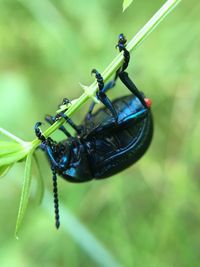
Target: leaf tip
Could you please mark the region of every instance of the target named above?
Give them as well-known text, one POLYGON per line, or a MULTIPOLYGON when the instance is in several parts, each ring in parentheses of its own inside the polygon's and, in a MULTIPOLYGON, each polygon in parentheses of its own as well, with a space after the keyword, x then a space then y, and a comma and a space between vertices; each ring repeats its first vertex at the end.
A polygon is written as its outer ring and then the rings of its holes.
POLYGON ((123 3, 123 12, 130 6, 133 1, 134 0, 124 0, 123 3))

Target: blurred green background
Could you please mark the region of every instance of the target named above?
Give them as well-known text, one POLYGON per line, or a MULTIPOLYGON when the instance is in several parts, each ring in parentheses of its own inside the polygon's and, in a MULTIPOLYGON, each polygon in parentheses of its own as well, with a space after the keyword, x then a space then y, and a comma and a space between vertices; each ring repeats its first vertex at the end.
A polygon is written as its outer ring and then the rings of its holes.
MULTIPOLYGON (((51 198, 44 206, 37 206, 33 197, 30 202, 20 233, 18 242, 14 237, 14 232, 20 196, 24 167, 24 163, 16 164, 1 182, 0 191, 0 265, 8 267, 17 266, 53 266, 84 266, 171 267, 199 266, 200 256, 200 148, 199 144, 200 128, 199 116, 200 112, 199 74, 200 68, 200 22, 199 18, 200 2, 196 0, 184 1, 172 12, 133 54, 129 70, 130 75, 141 90, 152 99, 155 129, 153 142, 147 154, 135 165, 110 179, 82 184, 70 184, 59 178, 60 201, 65 205, 61 212, 61 228, 57 232, 54 227, 53 202, 51 198), (93 239, 85 235, 83 226, 90 231, 90 237, 101 243, 102 247, 96 247, 93 239), (69 210, 81 223, 70 222, 70 215, 64 215, 69 210)), ((33 126, 36 121, 42 121, 46 114, 54 114, 58 105, 64 97, 75 99, 83 93, 78 83, 89 85, 94 79, 89 73, 94 67, 101 71, 108 65, 117 53, 115 46, 118 34, 123 32, 129 40, 147 21, 165 1, 158 0, 150 1, 134 0, 132 5, 122 14, 122 1, 92 0, 88 1, 74 0, 40 0, 29 1, 1 0, 0 8, 0 126, 6 129, 25 140, 34 140, 33 126)), ((46 188, 51 189, 51 173, 45 157, 38 150, 46 188)), ((127 94, 127 90, 119 84, 109 95, 113 98, 120 95, 127 94)), ((76 122, 80 122, 88 107, 89 102, 78 112, 73 117, 76 122)), ((58 132, 53 137, 59 141, 64 137, 58 132)))

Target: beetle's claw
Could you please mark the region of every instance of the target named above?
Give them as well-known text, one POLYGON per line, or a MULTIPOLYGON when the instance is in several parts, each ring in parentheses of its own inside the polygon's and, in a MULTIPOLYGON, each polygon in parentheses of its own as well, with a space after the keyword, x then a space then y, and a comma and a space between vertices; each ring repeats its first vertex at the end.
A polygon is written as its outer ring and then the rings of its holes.
POLYGON ((43 142, 46 140, 46 139, 41 130, 40 127, 42 124, 41 122, 37 122, 34 127, 35 133, 37 137, 37 138, 43 142))
POLYGON ((63 100, 62 105, 66 105, 71 104, 71 101, 67 98, 63 98, 63 100))
POLYGON ((120 48, 119 49, 120 52, 125 49, 125 47, 127 40, 124 35, 125 34, 121 33, 118 38, 118 45, 117 43, 116 48, 120 48))
POLYGON ((95 69, 92 69, 91 74, 95 74, 95 77, 98 84, 99 90, 100 91, 102 91, 104 87, 104 82, 103 78, 99 72, 95 69))
POLYGON ((64 106, 68 107, 71 103, 71 101, 67 98, 63 98, 63 99, 62 103, 58 105, 58 108, 62 108, 60 107, 64 106))
POLYGON ((100 73, 95 69, 92 69, 91 74, 91 75, 95 74, 96 75, 100 73))
POLYGON ((119 38, 118 43, 120 44, 124 44, 125 45, 127 41, 127 40, 123 33, 119 34, 118 40, 119 38))

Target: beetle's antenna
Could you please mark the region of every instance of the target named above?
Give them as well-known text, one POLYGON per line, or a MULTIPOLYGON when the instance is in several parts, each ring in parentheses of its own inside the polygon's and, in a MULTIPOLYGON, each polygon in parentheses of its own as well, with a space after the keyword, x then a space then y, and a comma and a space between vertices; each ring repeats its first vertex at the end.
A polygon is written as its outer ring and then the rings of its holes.
POLYGON ((57 229, 58 229, 60 225, 59 212, 59 201, 58 194, 57 181, 57 177, 56 172, 53 166, 51 166, 52 171, 53 175, 53 189, 54 199, 54 203, 55 219, 55 225, 57 229))

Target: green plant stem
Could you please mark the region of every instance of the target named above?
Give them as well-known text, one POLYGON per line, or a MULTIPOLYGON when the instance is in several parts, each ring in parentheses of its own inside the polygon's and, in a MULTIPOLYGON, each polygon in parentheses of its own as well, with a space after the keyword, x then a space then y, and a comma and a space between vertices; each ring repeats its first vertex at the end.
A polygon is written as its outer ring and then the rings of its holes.
MULTIPOLYGON (((166 16, 168 14, 183 0, 169 0, 165 2, 165 3, 153 16, 143 27, 131 40, 127 45, 126 47, 129 52, 133 51, 136 48, 145 40, 148 36, 159 24, 166 16)), ((70 106, 66 113, 66 115, 70 117, 73 113, 77 110, 96 92, 98 88, 97 86, 97 82, 95 81, 88 87, 87 92, 83 93, 77 100, 77 101, 70 106)), ((120 52, 109 65, 102 73, 102 76, 105 82, 112 76, 121 65, 123 61, 123 54, 124 53, 120 52)), ((47 137, 50 135, 64 123, 65 121, 64 119, 60 119, 60 120, 56 122, 46 130, 43 134, 47 137)), ((37 147, 40 143, 40 140, 36 139, 32 142, 33 147, 37 147)))

